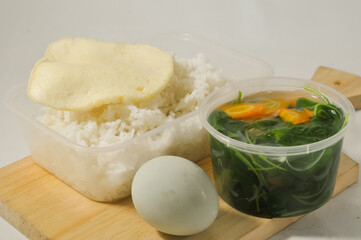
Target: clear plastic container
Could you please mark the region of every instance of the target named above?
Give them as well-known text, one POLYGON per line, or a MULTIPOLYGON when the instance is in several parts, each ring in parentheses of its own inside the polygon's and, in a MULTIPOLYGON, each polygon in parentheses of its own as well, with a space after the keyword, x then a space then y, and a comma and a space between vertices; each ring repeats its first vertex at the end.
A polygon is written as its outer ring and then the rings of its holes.
POLYGON ((296 216, 310 212, 318 208, 328 201, 333 192, 339 162, 341 153, 342 143, 345 133, 354 118, 354 108, 347 98, 333 89, 315 82, 296 79, 272 77, 274 78, 264 78, 244 80, 213 92, 202 103, 199 110, 201 122, 210 134, 210 140, 213 171, 218 193, 229 205, 242 212, 255 216, 268 218, 296 216), (321 141, 310 144, 295 146, 266 146, 251 144, 233 139, 215 130, 208 121, 209 114, 219 106, 238 98, 238 92, 242 91, 242 97, 264 91, 302 91, 306 86, 316 90, 325 95, 333 104, 342 109, 344 113, 349 115, 348 122, 346 126, 334 135, 321 141))
MULTIPOLYGON (((155 157, 163 155, 176 155, 196 161, 209 155, 209 150, 207 134, 200 123, 196 110, 148 132, 129 141, 107 147, 86 147, 76 144, 39 122, 36 118, 43 114, 41 105, 31 102, 27 96, 26 83, 9 92, 7 99, 7 105, 18 115, 34 161, 78 191, 93 200, 106 202, 118 200, 129 195, 132 178, 139 167, 145 162, 155 157)), ((201 52, 217 67, 223 69, 225 75, 228 79, 236 81, 249 77, 256 77, 271 76, 274 72, 269 65, 259 60, 244 55, 235 51, 188 34, 161 34, 140 42, 153 45, 163 50, 170 51, 181 57, 192 57, 201 52)))

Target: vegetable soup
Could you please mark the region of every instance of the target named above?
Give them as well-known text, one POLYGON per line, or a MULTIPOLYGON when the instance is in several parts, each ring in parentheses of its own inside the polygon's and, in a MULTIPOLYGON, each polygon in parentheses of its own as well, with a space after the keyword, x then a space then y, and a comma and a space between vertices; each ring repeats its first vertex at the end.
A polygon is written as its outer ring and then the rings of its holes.
MULTIPOLYGON (((331 197, 334 187, 336 175, 342 147, 342 139, 327 148, 304 155, 276 157, 244 152, 228 146, 210 135, 212 161, 215 181, 218 193, 231 206, 243 212, 256 216, 269 218, 276 217, 289 217, 304 214, 320 207, 331 197)), ((270 146, 296 146, 314 143, 326 139, 341 130, 347 124, 347 116, 341 109, 334 105, 323 95, 317 91, 306 87, 305 90, 291 91, 266 91, 243 97, 240 91, 238 98, 215 109, 208 117, 208 121, 213 128, 227 137, 250 144, 270 146)))

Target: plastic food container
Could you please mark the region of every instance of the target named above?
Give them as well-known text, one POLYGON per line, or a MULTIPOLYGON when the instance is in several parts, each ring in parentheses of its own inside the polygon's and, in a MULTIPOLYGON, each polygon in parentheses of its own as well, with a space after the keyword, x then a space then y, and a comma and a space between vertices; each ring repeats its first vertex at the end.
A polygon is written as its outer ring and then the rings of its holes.
MULTIPOLYGON (((7 98, 7 105, 18 115, 34 161, 78 191, 93 200, 106 202, 118 200, 129 195, 132 179, 138 168, 145 162, 155 157, 163 155, 176 155, 196 161, 208 155, 209 151, 207 133, 202 127, 196 111, 192 112, 148 132, 129 141, 107 147, 85 147, 74 143, 41 123, 36 118, 42 114, 42 106, 30 101, 27 96, 26 83, 10 91, 7 98)), ((152 45, 166 51, 172 52, 181 57, 192 57, 201 52, 217 67, 223 69, 225 76, 231 80, 235 81, 251 77, 269 76, 273 74, 273 70, 268 64, 235 51, 188 34, 161 34, 139 42, 152 45)))
POLYGON ((345 133, 354 118, 354 108, 347 98, 333 89, 315 82, 288 78, 278 78, 274 77, 245 80, 235 83, 231 86, 216 90, 203 101, 200 107, 200 118, 203 125, 209 133, 210 137, 211 152, 213 171, 217 190, 222 199, 235 209, 250 215, 267 218, 280 217, 288 217, 300 215, 310 212, 318 208, 328 201, 333 193, 336 176, 341 153, 342 144, 345 133), (348 123, 343 129, 334 135, 324 140, 310 144, 284 147, 255 145, 235 140, 215 130, 207 120, 210 113, 219 106, 233 100, 238 97, 238 91, 242 91, 242 97, 263 91, 284 91, 303 90, 305 86, 315 89, 325 95, 333 104, 342 109, 345 114, 349 114, 348 123), (260 161, 263 165, 260 168, 260 161))

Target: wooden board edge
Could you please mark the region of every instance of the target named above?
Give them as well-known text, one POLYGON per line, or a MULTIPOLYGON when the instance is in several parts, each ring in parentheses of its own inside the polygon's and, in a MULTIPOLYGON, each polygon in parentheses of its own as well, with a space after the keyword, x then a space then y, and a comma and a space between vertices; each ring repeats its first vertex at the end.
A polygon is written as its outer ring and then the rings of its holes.
POLYGON ((298 220, 304 216, 302 215, 303 216, 298 216, 290 218, 278 218, 270 219, 262 224, 258 227, 257 231, 253 231, 248 233, 241 238, 239 239, 242 240, 250 240, 259 239, 259 232, 262 232, 264 236, 265 234, 265 239, 267 239, 274 235, 278 233, 283 229, 290 225, 298 220))
POLYGON ((7 206, 4 202, 0 200, 0 216, 19 231, 25 236, 30 239, 33 240, 47 240, 48 238, 26 221, 18 214, 13 210, 7 206))

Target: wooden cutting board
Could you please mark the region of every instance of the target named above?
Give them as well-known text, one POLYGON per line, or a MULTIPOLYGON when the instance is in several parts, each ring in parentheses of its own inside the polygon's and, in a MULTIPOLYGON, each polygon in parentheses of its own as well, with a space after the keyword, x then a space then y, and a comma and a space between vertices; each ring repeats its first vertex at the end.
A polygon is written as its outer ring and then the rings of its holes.
MULTIPOLYGON (((67 239, 71 240, 112 239, 207 239, 266 239, 300 218, 301 217, 273 219, 265 219, 253 217, 240 213, 234 210, 221 200, 219 213, 214 223, 204 232, 186 237, 177 237, 161 233, 157 231, 142 220, 135 210, 130 197, 115 203, 101 203, 89 200, 33 162, 30 156, 0 169, 0 215, 30 239, 67 239)), ((348 87, 348 83, 360 85, 361 78, 329 68, 320 67, 315 74, 313 80, 333 79, 326 84, 338 87, 340 92, 345 88, 353 94, 353 103, 361 104, 359 94, 355 94, 355 88, 348 87)), ((359 166, 356 162, 343 154, 339 166, 334 195, 339 193, 358 180, 359 166)), ((197 163, 212 177, 210 158, 206 158, 197 163)))
MULTIPOLYGON (((134 208, 130 197, 115 203, 100 203, 88 199, 62 182, 32 161, 30 156, 1 169, 0 170, 0 215, 30 239, 66 239, 70 240, 129 239, 179 239, 225 239, 229 240, 236 239, 266 239, 300 218, 300 217, 272 219, 265 219, 253 217, 235 211, 220 199, 219 213, 214 223, 204 232, 188 237, 176 237, 160 233, 143 221, 134 208)), ((339 193, 350 185, 356 182, 358 178, 358 164, 343 154, 339 168, 334 195, 339 193)), ((210 159, 206 158, 197 163, 211 176, 211 170, 210 159)))

